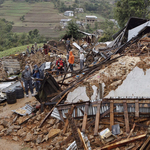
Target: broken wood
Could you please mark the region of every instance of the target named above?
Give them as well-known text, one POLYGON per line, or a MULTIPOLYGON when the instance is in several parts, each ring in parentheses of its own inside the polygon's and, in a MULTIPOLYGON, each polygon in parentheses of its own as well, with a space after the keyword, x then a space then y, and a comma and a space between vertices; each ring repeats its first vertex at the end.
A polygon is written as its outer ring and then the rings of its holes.
POLYGON ((139 117, 139 101, 137 100, 135 100, 135 117, 139 117))
MULTIPOLYGON (((69 123, 67 118, 65 124, 63 131, 63 133, 64 135, 66 131, 69 123)), ((73 105, 69 111, 69 114, 72 115, 75 105, 73 105)))
POLYGON ((130 143, 134 141, 142 139, 146 137, 146 134, 141 134, 143 135, 139 135, 135 137, 132 137, 128 139, 122 140, 112 144, 102 147, 101 150, 108 150, 109 148, 109 150, 117 147, 122 146, 128 143, 130 143))
POLYGON ((82 130, 80 131, 85 132, 86 128, 87 120, 88 113, 88 109, 89 103, 86 103, 85 105, 85 109, 83 119, 82 130))
POLYGON ((82 141, 84 149, 84 150, 88 150, 88 149, 82 136, 79 128, 77 128, 78 133, 81 141, 82 141))
POLYGON ((150 136, 149 136, 140 149, 141 150, 145 150, 147 145, 150 141, 150 136))
POLYGON ((69 125, 72 131, 75 142, 76 140, 77 149, 79 150, 83 150, 83 146, 82 142, 80 138, 80 136, 78 132, 77 127, 75 124, 75 123, 74 119, 73 119, 71 114, 67 113, 69 114, 66 114, 67 120, 68 118, 69 125))
POLYGON ((125 100, 123 101, 124 115, 125 120, 126 132, 129 133, 130 132, 129 121, 128 115, 127 104, 125 100))
POLYGON ((134 123, 132 128, 127 138, 128 139, 129 139, 135 127, 135 123, 134 123))
POLYGON ((112 130, 112 126, 114 125, 114 111, 113 113, 114 106, 113 101, 110 101, 110 130, 112 130))
POLYGON ((142 147, 140 146, 144 143, 143 142, 142 140, 139 144, 136 144, 136 146, 130 150, 136 150, 140 147, 142 147))
POLYGON ((50 116, 54 109, 63 99, 69 92, 68 90, 60 99, 56 104, 50 111, 46 116, 40 125, 39 128, 42 127, 43 124, 49 116, 50 116))
POLYGON ((101 102, 99 101, 97 106, 97 110, 95 122, 94 135, 98 135, 98 131, 100 118, 100 110, 101 102))

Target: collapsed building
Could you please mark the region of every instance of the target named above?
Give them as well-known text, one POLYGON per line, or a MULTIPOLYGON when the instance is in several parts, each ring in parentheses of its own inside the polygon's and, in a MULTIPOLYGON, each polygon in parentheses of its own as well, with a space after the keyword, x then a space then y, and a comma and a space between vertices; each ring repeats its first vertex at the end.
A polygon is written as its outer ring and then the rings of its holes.
MULTIPOLYGON (((15 113, 9 118, 1 118, 0 132, 0 136, 9 136, 16 141, 23 141, 31 146, 31 148, 52 149, 65 149, 69 150, 74 149, 99 149, 103 150, 116 149, 130 149, 134 150, 139 149, 150 149, 150 143, 149 119, 150 111, 150 98, 149 93, 150 89, 149 82, 149 76, 150 60, 149 56, 150 44, 150 24, 149 20, 137 18, 131 18, 123 29, 114 35, 114 40, 108 44, 89 45, 85 48, 76 44, 72 45, 76 51, 85 50, 86 59, 85 63, 87 67, 81 70, 77 70, 70 75, 70 72, 65 72, 62 79, 55 80, 52 75, 47 72, 41 86, 39 93, 35 96, 38 101, 41 105, 41 108, 36 108, 33 115, 16 117, 15 113)), ((38 102, 36 101, 31 106, 35 106, 38 102)))

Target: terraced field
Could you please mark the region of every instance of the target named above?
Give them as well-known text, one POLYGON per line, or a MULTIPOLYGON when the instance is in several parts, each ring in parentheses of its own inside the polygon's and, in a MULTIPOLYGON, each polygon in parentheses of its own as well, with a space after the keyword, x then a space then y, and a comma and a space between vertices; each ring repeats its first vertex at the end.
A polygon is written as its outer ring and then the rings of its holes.
POLYGON ((60 24, 60 19, 68 18, 60 14, 59 14, 57 9, 54 9, 53 3, 51 2, 39 2, 31 4, 26 2, 14 2, 10 0, 7 0, 1 5, 0 10, 0 18, 4 18, 9 21, 13 21, 14 23, 13 28, 13 32, 28 32, 31 30, 38 29, 40 32, 40 34, 45 36, 46 37, 55 38, 59 38, 61 33, 62 32, 56 31, 54 30, 55 26, 60 24), (20 16, 21 18, 24 14, 25 18, 24 22, 20 20, 20 16))

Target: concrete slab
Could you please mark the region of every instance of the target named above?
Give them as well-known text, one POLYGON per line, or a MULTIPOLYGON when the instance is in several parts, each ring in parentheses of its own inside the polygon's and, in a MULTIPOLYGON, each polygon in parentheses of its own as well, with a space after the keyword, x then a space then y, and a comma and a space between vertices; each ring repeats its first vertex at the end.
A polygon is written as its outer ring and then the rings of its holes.
POLYGON ((121 85, 115 90, 111 91, 106 97, 106 98, 115 97, 122 96, 120 97, 129 96, 140 96, 149 97, 150 95, 150 69, 146 70, 146 72, 142 71, 144 70, 139 68, 140 67, 135 67, 128 75, 121 85))

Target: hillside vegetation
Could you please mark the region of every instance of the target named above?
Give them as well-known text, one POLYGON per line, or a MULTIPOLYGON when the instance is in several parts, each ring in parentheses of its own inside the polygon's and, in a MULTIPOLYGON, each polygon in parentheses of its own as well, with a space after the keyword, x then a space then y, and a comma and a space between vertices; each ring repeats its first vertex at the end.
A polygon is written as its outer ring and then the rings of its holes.
POLYGON ((17 1, 13 0, 5 0, 2 5, 1 3, 0 14, 0 18, 4 18, 8 21, 14 22, 13 26, 12 31, 18 33, 23 32, 27 33, 31 30, 38 29, 40 34, 46 37, 49 37, 55 39, 59 39, 61 35, 65 33, 59 26, 60 26, 60 21, 61 19, 70 18, 63 15, 64 11, 69 10, 74 10, 74 8, 79 7, 83 7, 85 12, 77 15, 79 16, 75 19, 75 17, 70 17, 74 20, 79 20, 84 19, 86 15, 96 15, 98 18, 98 22, 102 22, 107 18, 112 18, 112 9, 113 5, 109 3, 109 0, 104 1, 100 0, 88 0, 82 1, 80 0, 80 4, 78 0, 53 0, 50 2, 40 1, 36 0, 32 0, 32 3, 26 1, 22 2, 17 1))

